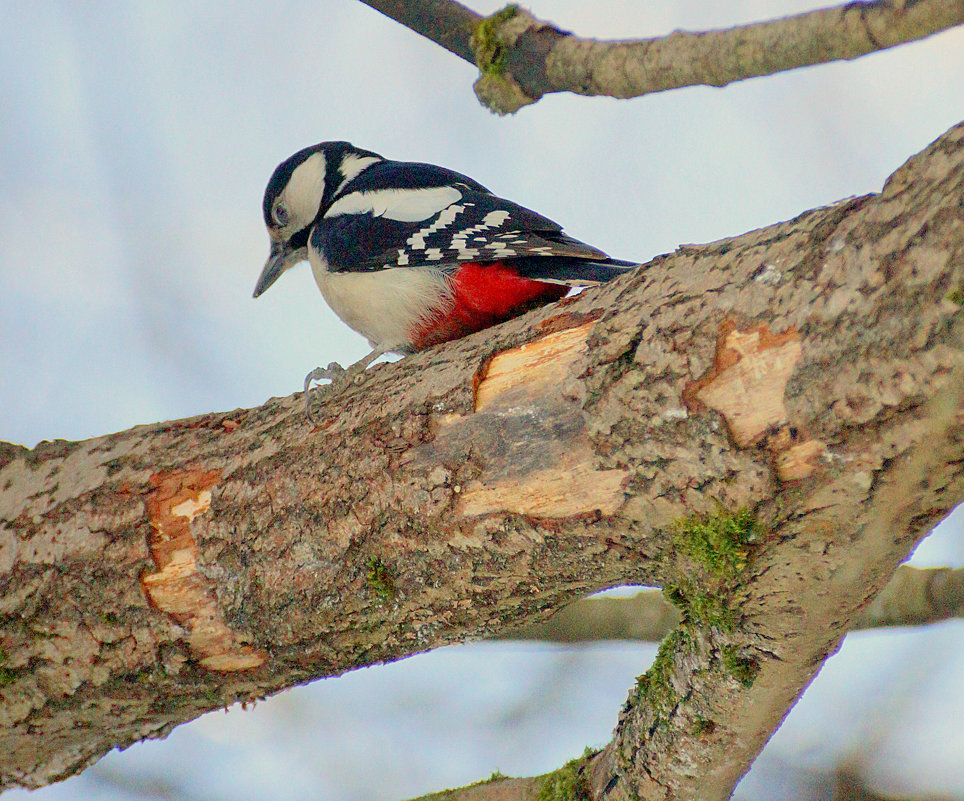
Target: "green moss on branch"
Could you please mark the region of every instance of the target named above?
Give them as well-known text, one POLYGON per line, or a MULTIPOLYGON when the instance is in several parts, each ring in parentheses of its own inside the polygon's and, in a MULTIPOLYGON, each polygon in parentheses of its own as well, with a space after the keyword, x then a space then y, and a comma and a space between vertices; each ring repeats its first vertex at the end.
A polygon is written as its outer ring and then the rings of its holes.
POLYGON ((471 35, 470 45, 475 56, 477 66, 483 75, 501 75, 505 70, 505 44, 500 35, 501 26, 516 15, 520 10, 517 5, 512 4, 478 22, 471 35))

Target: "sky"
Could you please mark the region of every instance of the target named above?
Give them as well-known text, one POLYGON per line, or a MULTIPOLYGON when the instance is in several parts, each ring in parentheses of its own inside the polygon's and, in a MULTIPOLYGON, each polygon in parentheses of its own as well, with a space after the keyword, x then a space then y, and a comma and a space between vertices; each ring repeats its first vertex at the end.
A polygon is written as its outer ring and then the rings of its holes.
MULTIPOLYGON (((274 167, 297 149, 326 139, 345 139, 391 158, 433 162, 464 172, 500 194, 558 221, 572 234, 620 258, 644 261, 686 243, 707 242, 794 217, 807 209, 878 189, 900 164, 964 117, 964 29, 858 60, 810 68, 715 89, 695 87, 627 101, 554 94, 508 118, 480 108, 472 93, 473 67, 353 0, 283 0, 269 5, 216 2, 4 2, 0 10, 0 439, 32 446, 41 439, 81 439, 148 422, 255 405, 298 390, 306 371, 332 360, 350 363, 368 352, 365 340, 342 325, 319 297, 306 265, 290 271, 256 302, 250 296, 269 248, 261 216, 261 193, 274 167)), ((448 649, 287 692, 250 710, 213 713, 159 741, 113 754, 79 778, 30 795, 32 801, 74 798, 322 798, 337 801, 397 799, 483 778, 496 769, 518 776, 543 772, 608 739, 627 689, 653 658, 654 646, 603 645, 590 649, 482 644, 448 649)), ((964 798, 964 689, 959 681, 964 625, 953 622, 918 631, 852 635, 816 680, 737 792, 741 798, 809 799, 833 764, 856 764, 878 786, 964 798)), ((629 38, 722 27, 813 9, 805 2, 559 0, 531 10, 582 36, 629 38)), ((921 545, 919 564, 963 564, 960 517, 921 545)), ((488 14, 499 4, 477 2, 471 7, 488 14)))

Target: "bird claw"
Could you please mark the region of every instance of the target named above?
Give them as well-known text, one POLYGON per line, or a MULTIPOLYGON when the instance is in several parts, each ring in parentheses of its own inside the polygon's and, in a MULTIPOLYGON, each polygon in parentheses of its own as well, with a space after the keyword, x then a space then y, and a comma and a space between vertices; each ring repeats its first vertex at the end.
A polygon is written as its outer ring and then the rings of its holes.
POLYGON ((337 362, 330 362, 325 368, 317 367, 307 374, 304 381, 304 389, 305 393, 321 390, 328 392, 335 383, 343 378, 349 371, 337 362), (312 388, 312 382, 319 382, 318 386, 312 388), (328 384, 322 384, 323 381, 328 381, 328 384))
POLYGON ((376 350, 346 369, 337 362, 331 362, 325 368, 317 367, 306 376, 304 383, 306 412, 309 422, 316 424, 313 413, 315 407, 322 399, 331 394, 336 394, 350 384, 358 380, 365 372, 370 363, 386 351, 376 350), (312 387, 313 382, 320 382, 316 385, 312 387))
POLYGON ((305 412, 309 422, 315 425, 318 421, 314 418, 314 411, 318 404, 327 396, 331 394, 346 383, 349 372, 337 362, 331 362, 325 368, 317 367, 307 374, 304 381, 305 401, 305 412))

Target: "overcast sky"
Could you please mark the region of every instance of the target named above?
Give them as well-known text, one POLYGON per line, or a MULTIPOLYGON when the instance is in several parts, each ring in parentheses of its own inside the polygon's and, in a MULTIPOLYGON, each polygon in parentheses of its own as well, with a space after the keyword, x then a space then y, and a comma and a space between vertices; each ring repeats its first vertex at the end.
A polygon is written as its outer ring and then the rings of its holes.
MULTIPOLYGON (((0 6, 0 439, 32 445, 41 439, 90 437, 143 423, 244 406, 295 392, 308 369, 335 359, 347 364, 367 352, 366 343, 337 320, 318 295, 306 266, 290 271, 257 302, 250 296, 268 250, 259 203, 272 168, 297 149, 325 139, 346 139, 391 158, 434 162, 465 172, 495 191, 564 224, 568 232, 620 258, 645 260, 679 246, 735 235, 850 196, 879 190, 889 173, 964 116, 964 30, 851 62, 821 66, 717 89, 692 88, 625 102, 555 94, 507 119, 480 109, 471 91, 472 67, 352 0, 247 4, 220 2, 8 2, 0 6)), ((169 738, 110 758, 81 778, 30 796, 31 801, 85 797, 118 799, 162 776, 174 786, 154 785, 153 797, 395 799, 481 778, 496 768, 515 774, 542 772, 607 739, 628 688, 652 658, 652 647, 607 646, 578 652, 520 645, 450 649, 283 695, 251 712, 209 715, 169 738)), ((826 767, 873 746, 859 761, 875 780, 964 798, 964 693, 959 672, 964 650, 962 625, 953 623, 914 633, 859 635, 832 659, 741 790, 746 798, 798 798, 826 767)), ((533 8, 535 14, 584 35, 626 38, 726 26, 814 8, 805 2, 558 1, 533 8)), ((921 561, 962 564, 960 522, 924 546, 921 561)), ((472 7, 490 13, 499 4, 478 2, 472 7)))

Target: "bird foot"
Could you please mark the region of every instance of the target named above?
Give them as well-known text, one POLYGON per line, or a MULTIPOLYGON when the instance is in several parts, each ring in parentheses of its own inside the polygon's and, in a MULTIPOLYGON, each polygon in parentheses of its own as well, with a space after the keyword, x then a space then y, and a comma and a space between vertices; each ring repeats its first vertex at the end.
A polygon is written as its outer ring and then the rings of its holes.
POLYGON ((316 408, 325 398, 337 394, 345 388, 359 379, 372 361, 386 351, 376 350, 346 369, 337 362, 331 362, 325 367, 316 367, 305 378, 304 384, 306 412, 309 422, 317 423, 314 417, 314 412, 316 408))
POLYGON ((304 389, 306 393, 318 390, 322 390, 326 392, 330 391, 334 384, 343 378, 349 372, 337 362, 330 362, 325 368, 317 367, 307 374, 304 381, 304 389), (320 382, 319 386, 312 387, 313 382, 320 382), (325 384, 320 383, 328 380, 329 383, 325 384))
POLYGON ((326 398, 338 393, 342 389, 349 384, 353 377, 351 368, 346 369, 337 362, 331 362, 325 367, 317 367, 307 374, 304 381, 305 401, 305 412, 310 423, 317 423, 314 413, 318 405, 326 398))

